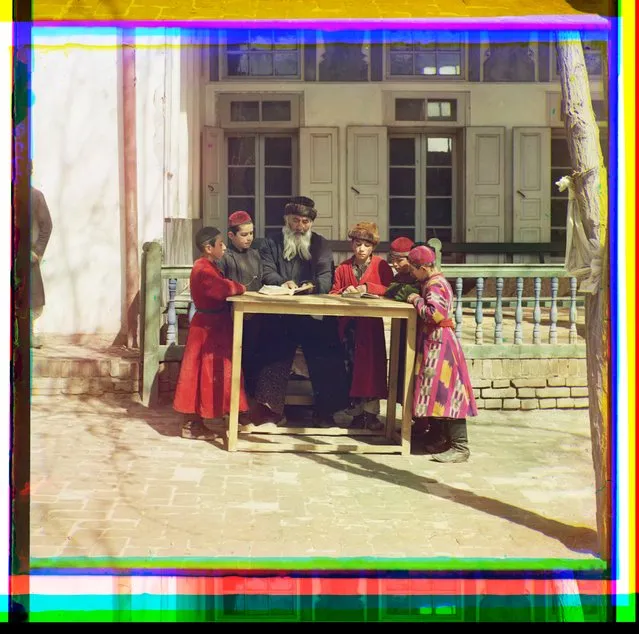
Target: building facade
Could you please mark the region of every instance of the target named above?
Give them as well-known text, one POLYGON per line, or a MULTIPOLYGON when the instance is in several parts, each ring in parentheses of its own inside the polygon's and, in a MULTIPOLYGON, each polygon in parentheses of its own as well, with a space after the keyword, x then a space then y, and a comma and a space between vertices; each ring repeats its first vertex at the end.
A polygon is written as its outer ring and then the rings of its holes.
MULTIPOLYGON (((345 240, 349 226, 361 220, 376 221, 383 241, 403 234, 421 241, 435 236, 445 243, 560 242, 565 241, 567 198, 553 183, 571 171, 563 120, 553 32, 325 31, 287 29, 223 30, 137 29, 136 36, 137 165, 138 241, 161 240, 183 258, 190 252, 190 230, 176 235, 176 226, 225 225, 227 215, 238 208, 251 212, 260 238, 280 230, 284 202, 293 194, 313 197, 319 210, 315 230, 332 240, 345 240)), ((43 189, 55 224, 43 267, 48 304, 40 323, 44 333, 117 335, 123 331, 123 149, 120 32, 54 34, 45 30, 34 33, 33 78, 33 136, 34 186, 43 189)), ((583 32, 582 37, 604 157, 607 153, 607 33, 583 32)), ((468 255, 466 261, 505 262, 504 255, 468 255)))

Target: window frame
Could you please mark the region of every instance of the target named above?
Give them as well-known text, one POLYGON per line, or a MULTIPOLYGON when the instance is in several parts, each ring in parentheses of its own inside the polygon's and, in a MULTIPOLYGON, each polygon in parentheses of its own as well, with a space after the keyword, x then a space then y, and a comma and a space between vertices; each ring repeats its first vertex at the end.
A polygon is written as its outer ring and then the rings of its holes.
MULTIPOLYGON (((226 81, 233 82, 242 81, 271 82, 275 81, 288 82, 299 82, 304 81, 304 33, 303 29, 289 29, 296 32, 296 41, 297 47, 295 50, 297 54, 298 72, 296 76, 265 75, 250 75, 252 74, 237 76, 228 74, 227 45, 227 29, 219 29, 217 44, 219 52, 217 61, 219 70, 219 77, 221 81, 226 81)), ((250 28, 246 31, 275 30, 279 29, 268 29, 250 28)), ((209 79, 211 74, 209 71, 209 79)))
MULTIPOLYGON (((296 196, 299 189, 299 134, 284 131, 270 132, 262 130, 246 131, 224 130, 224 135, 224 144, 225 158, 224 162, 225 178, 228 183, 229 165, 228 156, 229 138, 246 137, 255 137, 256 143, 255 162, 254 166, 256 178, 254 200, 255 198, 255 207, 253 213, 253 217, 255 224, 255 238, 264 238, 266 229, 265 180, 265 137, 292 138, 291 168, 292 172, 292 196, 296 196)), ((240 197, 230 195, 227 184, 226 197, 226 208, 228 214, 230 199, 240 197)), ((284 209, 282 209, 282 223, 284 215, 284 209)), ((276 196, 282 198, 287 196, 276 196)), ((269 228, 274 226, 269 224, 269 228)))
POLYGON ((467 126, 470 119, 469 111, 470 107, 470 91, 446 92, 400 91, 384 90, 383 95, 383 124, 391 128, 462 128, 467 126), (425 101, 426 117, 424 121, 404 121, 395 119, 395 103, 396 99, 420 99, 425 101), (449 120, 429 120, 427 114, 427 103, 429 101, 456 101, 456 118, 449 120))
POLYGON ((302 108, 303 93, 265 92, 216 92, 215 99, 215 105, 219 127, 227 130, 259 130, 259 132, 297 130, 303 126, 302 118, 303 106, 302 108), (239 122, 231 120, 231 102, 260 102, 260 113, 262 102, 279 101, 289 101, 291 108, 291 119, 287 121, 251 121, 239 122))
MULTIPOLYGON (((382 74, 384 81, 419 82, 428 81, 443 82, 450 81, 459 82, 467 81, 468 67, 468 37, 465 31, 461 31, 460 44, 460 75, 419 75, 415 74, 407 75, 394 75, 390 73, 391 65, 391 52, 396 52, 391 50, 391 45, 389 37, 389 30, 385 29, 382 35, 383 49, 384 53, 383 58, 383 72, 382 74)), ((437 47, 433 49, 435 52, 447 49, 441 49, 437 47)), ((422 29, 427 32, 430 29, 422 29)), ((415 51, 410 51, 413 55, 415 51)))
MULTIPOLYGON (((546 96, 547 122, 549 127, 553 129, 558 128, 565 128, 565 123, 562 117, 562 95, 561 91, 547 91, 546 96)), ((606 101, 603 93, 595 90, 590 90, 591 101, 606 101)), ((607 130, 609 126, 609 118, 603 120, 597 119, 595 115, 597 126, 602 130, 607 130)), ((608 116, 609 114, 609 103, 608 105, 608 116)))
MULTIPOLYGON (((420 235, 426 240, 428 227, 427 218, 428 209, 427 200, 428 194, 426 190, 427 150, 427 139, 431 137, 437 138, 448 137, 452 138, 451 166, 450 164, 452 179, 450 200, 451 198, 451 242, 457 242, 461 224, 458 218, 460 196, 459 191, 460 180, 463 180, 463 176, 460 172, 459 157, 459 135, 457 130, 450 130, 432 129, 428 131, 421 129, 417 131, 397 130, 388 129, 388 136, 389 149, 388 158, 389 185, 387 194, 388 204, 388 231, 396 227, 391 224, 390 209, 390 170, 392 166, 390 159, 390 143, 392 139, 403 138, 412 138, 416 145, 416 162, 414 166, 416 179, 415 188, 415 222, 414 229, 417 242, 420 235)), ((444 196, 439 198, 448 198, 444 196)))

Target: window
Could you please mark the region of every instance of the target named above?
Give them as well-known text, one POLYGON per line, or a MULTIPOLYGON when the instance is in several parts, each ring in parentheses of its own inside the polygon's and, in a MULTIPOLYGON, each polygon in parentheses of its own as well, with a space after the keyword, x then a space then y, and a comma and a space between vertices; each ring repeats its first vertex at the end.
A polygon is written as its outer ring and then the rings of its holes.
POLYGON ((462 78, 462 39, 460 33, 447 32, 411 31, 389 31, 385 37, 388 51, 387 58, 387 77, 397 77, 462 78))
POLYGON ((270 129, 297 129, 300 125, 300 109, 301 95, 292 93, 261 93, 221 93, 217 95, 217 107, 219 114, 220 126, 227 129, 249 129, 253 131, 256 127, 270 129))
POLYGON ((233 592, 222 594, 220 604, 221 612, 218 616, 221 620, 254 621, 298 621, 300 617, 299 600, 296 582, 289 579, 258 579, 244 580, 225 580, 224 586, 233 592))
MULTIPOLYGON (((551 139, 551 190, 550 194, 551 206, 551 242, 556 242, 566 246, 566 228, 568 204, 568 191, 559 192, 556 182, 564 176, 570 175, 573 171, 569 152, 567 138, 558 136, 551 139)), ((608 164, 607 135, 600 132, 600 142, 605 166, 608 164)), ((563 257, 557 259, 563 261, 563 257)))
POLYGON ((389 137, 389 237, 390 241, 400 236, 406 236, 418 241, 424 241, 431 238, 437 238, 443 242, 453 242, 455 232, 455 190, 456 184, 454 146, 455 139, 454 135, 430 134, 398 135, 389 137))
POLYGON ((463 127, 467 124, 469 97, 469 93, 461 91, 446 92, 426 91, 421 91, 384 91, 383 95, 384 113, 384 123, 390 127, 403 127, 414 128, 418 125, 447 128, 454 127, 463 127))
POLYGON ((297 140, 293 135, 279 134, 232 134, 227 137, 228 214, 238 210, 245 210, 254 218, 257 237, 271 236, 281 231, 285 205, 296 192, 297 186, 297 140))
POLYGON ((226 43, 223 56, 224 64, 224 76, 229 79, 249 77, 262 78, 291 79, 301 79, 300 32, 293 30, 281 30, 277 29, 259 30, 237 30, 225 31, 226 43))

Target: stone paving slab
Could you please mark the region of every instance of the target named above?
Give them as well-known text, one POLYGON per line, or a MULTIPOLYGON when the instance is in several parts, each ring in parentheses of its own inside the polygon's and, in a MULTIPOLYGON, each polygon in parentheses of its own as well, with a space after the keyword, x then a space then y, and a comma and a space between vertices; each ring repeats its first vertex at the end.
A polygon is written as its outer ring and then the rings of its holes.
POLYGON ((484 411, 468 425, 472 457, 468 463, 451 465, 433 463, 428 456, 226 452, 210 442, 184 440, 179 435, 180 419, 166 406, 151 410, 125 397, 57 397, 33 397, 31 431, 31 545, 33 558, 64 556, 171 557, 349 557, 364 556, 414 558, 445 557, 534 558, 592 558, 595 545, 595 493, 587 411, 516 412, 484 411))

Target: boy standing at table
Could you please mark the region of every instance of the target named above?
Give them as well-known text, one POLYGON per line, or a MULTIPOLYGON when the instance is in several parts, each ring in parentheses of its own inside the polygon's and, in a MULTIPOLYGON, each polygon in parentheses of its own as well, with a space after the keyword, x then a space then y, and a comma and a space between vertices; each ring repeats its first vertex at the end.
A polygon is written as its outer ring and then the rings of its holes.
MULTIPOLYGON (((225 300, 231 296, 244 294, 246 286, 225 278, 216 263, 222 259, 226 248, 219 230, 213 227, 204 227, 196 233, 195 242, 202 255, 194 264, 190 278, 191 295, 196 311, 190 324, 174 398, 173 408, 177 411, 187 415, 187 419, 182 428, 182 437, 192 439, 210 439, 217 436, 203 425, 203 419, 220 419, 229 414, 232 372, 232 342, 233 330, 229 303, 225 300)), ((248 407, 242 378, 239 407, 241 412, 247 411, 248 407)))
MULTIPOLYGON (((351 423, 350 428, 365 428, 378 431, 384 427, 378 417, 380 410, 380 399, 389 397, 386 370, 386 350, 383 319, 379 318, 356 317, 341 317, 338 321, 338 330, 345 349, 350 388, 350 397, 354 400, 353 404, 359 411, 351 423)), ((348 237, 351 241, 353 256, 338 266, 335 271, 335 278, 330 294, 346 294, 350 292, 370 293, 382 296, 393 279, 393 272, 388 263, 372 253, 379 242, 379 233, 376 223, 362 222, 354 226, 348 233, 348 237)))
MULTIPOLYGON (((254 240, 254 224, 250 215, 245 210, 232 212, 228 219, 228 247, 219 264, 220 271, 226 278, 244 285, 247 291, 258 291, 262 284, 263 267, 259 251, 251 247, 254 240)), ((258 357, 261 315, 245 315, 244 322, 242 348, 242 367, 244 374, 247 397, 252 400, 255 393, 255 386, 259 363, 258 357)))

